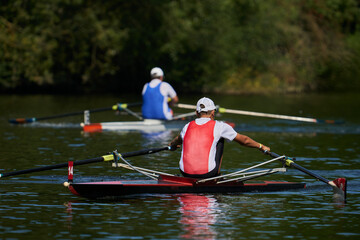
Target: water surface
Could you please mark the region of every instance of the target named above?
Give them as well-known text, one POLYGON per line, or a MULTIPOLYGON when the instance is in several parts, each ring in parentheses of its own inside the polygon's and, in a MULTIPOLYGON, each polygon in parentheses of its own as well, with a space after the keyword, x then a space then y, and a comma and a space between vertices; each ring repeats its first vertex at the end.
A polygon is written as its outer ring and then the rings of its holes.
MULTIPOLYGON (((5 178, 0 180, 0 239, 233 239, 354 239, 360 236, 360 152, 360 117, 358 113, 360 98, 357 94, 314 95, 296 96, 211 96, 217 104, 227 108, 326 119, 345 120, 344 124, 339 125, 315 124, 226 114, 222 114, 218 119, 235 122, 235 129, 271 147, 272 151, 294 157, 297 163, 329 179, 345 176, 348 180, 348 202, 344 204, 333 201, 331 189, 326 185, 290 168, 287 173, 268 176, 266 180, 298 181, 307 183, 308 189, 275 193, 230 194, 201 194, 155 195, 127 198, 114 202, 88 200, 71 194, 62 184, 67 178, 66 168, 5 178)), ((77 160, 99 157, 116 149, 120 152, 128 152, 148 148, 165 146, 179 131, 166 131, 159 133, 129 132, 107 132, 88 134, 83 133, 80 127, 82 115, 45 121, 30 125, 10 125, 6 120, 18 117, 39 117, 111 106, 117 102, 139 102, 138 96, 95 96, 1 95, 0 100, 0 173, 77 160)), ((127 170, 112 168, 108 162, 75 167, 75 181, 91 181, 124 179, 140 179, 145 177, 127 170)), ((226 143, 222 169, 224 173, 229 173, 269 159, 257 150, 244 148, 235 143, 226 143)), ((127 159, 134 165, 176 174, 180 152, 164 152, 127 159)), ((136 120, 132 117, 123 114, 117 115, 112 112, 91 114, 91 122, 136 120)), ((189 96, 180 100, 185 103, 195 104, 199 96, 189 96)), ((274 162, 270 167, 281 167, 274 162)), ((183 113, 188 111, 175 109, 183 113)))

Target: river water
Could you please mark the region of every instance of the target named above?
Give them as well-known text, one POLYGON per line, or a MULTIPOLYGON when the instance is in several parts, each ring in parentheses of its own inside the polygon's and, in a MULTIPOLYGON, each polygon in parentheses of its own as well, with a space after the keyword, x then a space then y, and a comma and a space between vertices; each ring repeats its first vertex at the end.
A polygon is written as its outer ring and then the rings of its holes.
MULTIPOLYGON (((328 179, 346 177, 348 181, 348 203, 333 201, 331 187, 291 168, 285 173, 264 177, 265 180, 307 182, 307 188, 302 190, 270 193, 232 194, 201 194, 153 195, 133 197, 110 202, 89 200, 73 195, 62 185, 67 179, 67 168, 21 175, 0 179, 0 239, 329 239, 356 239, 360 237, 360 94, 310 94, 283 96, 211 96, 216 103, 225 108, 307 117, 342 120, 343 124, 316 124, 247 116, 224 114, 216 118, 235 123, 235 129, 270 147, 274 152, 296 158, 297 163, 328 179)), ((83 121, 81 115, 42 121, 28 125, 13 125, 8 123, 8 119, 23 117, 42 117, 88 109, 93 109, 112 106, 116 102, 139 102, 138 96, 100 96, 0 95, 0 173, 102 156, 116 149, 121 153, 165 146, 180 131, 146 132, 118 132, 84 133, 78 124, 83 121)), ((128 170, 112 168, 109 163, 98 163, 75 167, 75 182, 146 178, 128 170)), ((233 142, 226 143, 222 168, 222 173, 229 173, 270 159, 257 150, 244 148, 233 142)), ((180 150, 173 152, 166 151, 128 159, 133 165, 177 174, 180 150)), ((110 112, 91 113, 91 122, 135 120, 132 116, 110 112)), ((180 99, 182 103, 195 104, 200 96, 187 96, 180 99)), ((187 113, 185 109, 174 109, 178 112, 187 113)), ((276 162, 269 167, 280 167, 276 162)), ((137 113, 140 108, 132 108, 137 113)))

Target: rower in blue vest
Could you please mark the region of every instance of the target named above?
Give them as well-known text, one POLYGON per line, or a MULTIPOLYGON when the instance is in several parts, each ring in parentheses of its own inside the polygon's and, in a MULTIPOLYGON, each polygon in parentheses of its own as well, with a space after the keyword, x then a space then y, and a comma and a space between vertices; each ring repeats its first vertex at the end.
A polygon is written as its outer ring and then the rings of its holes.
POLYGON ((175 91, 171 85, 167 82, 163 82, 164 74, 161 68, 156 67, 151 70, 150 74, 151 80, 150 82, 145 84, 143 88, 142 94, 143 98, 142 115, 144 119, 154 119, 169 120, 173 118, 173 112, 169 105, 170 104, 174 104, 178 102, 178 97, 175 91))

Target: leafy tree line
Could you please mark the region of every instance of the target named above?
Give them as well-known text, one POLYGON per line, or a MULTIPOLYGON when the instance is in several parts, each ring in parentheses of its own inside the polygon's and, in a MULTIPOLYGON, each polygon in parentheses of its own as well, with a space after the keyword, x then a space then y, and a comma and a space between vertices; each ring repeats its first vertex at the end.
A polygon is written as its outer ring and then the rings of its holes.
POLYGON ((263 0, 140 0, 132 1, 124 0, 108 1, 88 0, 2 0, 0 7, 0 90, 6 92, 18 90, 31 92, 38 89, 63 92, 139 92, 145 82, 149 80, 149 72, 152 67, 159 66, 165 71, 165 78, 180 92, 200 91, 255 92, 291 92, 360 89, 360 3, 356 0, 263 0))

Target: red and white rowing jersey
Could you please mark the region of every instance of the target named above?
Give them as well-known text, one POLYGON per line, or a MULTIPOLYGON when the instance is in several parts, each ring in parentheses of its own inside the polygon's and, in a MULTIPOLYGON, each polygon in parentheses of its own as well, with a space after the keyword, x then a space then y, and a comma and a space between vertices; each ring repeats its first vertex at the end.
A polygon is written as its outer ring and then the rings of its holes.
POLYGON ((188 174, 193 174, 200 175, 205 174, 213 170, 216 166, 215 158, 216 154, 216 146, 221 137, 231 142, 236 137, 237 133, 230 125, 221 121, 215 121, 208 118, 198 118, 193 121, 185 125, 180 135, 181 135, 183 141, 183 145, 180 162, 180 170, 188 174))

